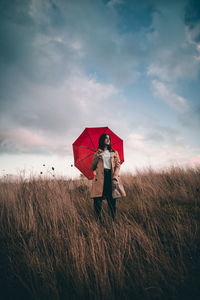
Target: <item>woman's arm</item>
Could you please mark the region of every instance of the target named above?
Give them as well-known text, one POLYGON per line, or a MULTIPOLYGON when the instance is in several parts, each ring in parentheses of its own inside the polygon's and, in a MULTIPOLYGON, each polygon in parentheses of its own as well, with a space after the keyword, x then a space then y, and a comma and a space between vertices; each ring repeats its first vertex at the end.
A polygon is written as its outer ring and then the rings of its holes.
POLYGON ((113 178, 117 178, 119 174, 121 163, 120 165, 120 160, 119 156, 118 151, 115 151, 116 155, 115 162, 115 168, 113 178))
POLYGON ((96 169, 98 161, 97 151, 96 150, 93 156, 93 159, 91 165, 92 170, 94 171, 96 169))

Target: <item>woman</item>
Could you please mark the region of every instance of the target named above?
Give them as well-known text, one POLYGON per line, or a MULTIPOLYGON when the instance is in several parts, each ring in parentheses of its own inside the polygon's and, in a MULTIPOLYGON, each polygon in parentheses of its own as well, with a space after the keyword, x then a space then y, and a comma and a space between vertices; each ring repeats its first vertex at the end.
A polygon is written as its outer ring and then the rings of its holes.
POLYGON ((112 149, 111 144, 111 138, 109 134, 102 134, 99 139, 99 146, 97 151, 95 151, 92 162, 91 167, 94 172, 94 178, 92 182, 91 196, 89 197, 94 199, 94 208, 97 219, 101 220, 101 214, 102 200, 107 198, 108 208, 113 220, 115 219, 116 209, 116 198, 125 197, 126 195, 122 184, 119 176, 120 166, 120 161, 118 152, 112 149))

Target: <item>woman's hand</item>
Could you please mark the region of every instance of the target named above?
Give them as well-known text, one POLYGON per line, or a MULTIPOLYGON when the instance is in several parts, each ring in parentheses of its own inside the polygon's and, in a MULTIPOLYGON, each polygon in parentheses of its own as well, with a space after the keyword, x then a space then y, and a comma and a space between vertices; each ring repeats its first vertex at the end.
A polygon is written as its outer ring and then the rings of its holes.
POLYGON ((103 151, 101 150, 102 151, 98 150, 96 155, 97 155, 98 158, 102 158, 103 156, 103 151))
POLYGON ((103 150, 99 149, 96 151, 94 152, 96 153, 94 153, 91 165, 91 169, 94 171, 96 170, 99 158, 101 158, 103 154, 103 150))

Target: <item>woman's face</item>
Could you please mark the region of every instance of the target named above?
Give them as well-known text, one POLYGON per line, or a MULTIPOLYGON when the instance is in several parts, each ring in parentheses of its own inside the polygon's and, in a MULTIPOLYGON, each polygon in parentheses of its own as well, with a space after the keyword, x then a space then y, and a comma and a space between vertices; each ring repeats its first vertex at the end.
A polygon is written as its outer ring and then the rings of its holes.
POLYGON ((105 145, 109 145, 110 143, 110 139, 109 135, 106 135, 105 140, 105 145))

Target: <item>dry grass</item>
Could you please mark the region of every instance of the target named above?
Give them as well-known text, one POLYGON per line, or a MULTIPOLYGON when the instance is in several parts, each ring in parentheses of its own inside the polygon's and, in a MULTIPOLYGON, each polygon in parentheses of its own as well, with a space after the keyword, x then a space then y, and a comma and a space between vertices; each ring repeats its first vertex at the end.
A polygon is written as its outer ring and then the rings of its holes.
POLYGON ((200 265, 199 251, 200 225, 200 168, 192 169, 183 169, 179 167, 172 167, 163 171, 156 172, 150 168, 146 171, 139 172, 135 175, 126 172, 120 176, 128 197, 117 200, 117 212, 115 222, 112 221, 107 208, 107 202, 103 200, 103 223, 99 223, 95 220, 93 208, 93 201, 90 197, 91 181, 85 180, 39 179, 26 180, 22 178, 17 182, 1 181, 0 186, 0 254, 1 296, 5 295, 4 299, 179 299, 198 299, 200 295, 199 285, 200 265))

